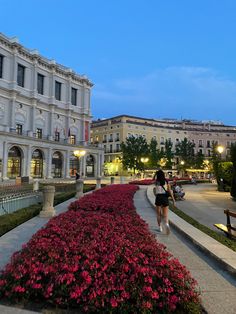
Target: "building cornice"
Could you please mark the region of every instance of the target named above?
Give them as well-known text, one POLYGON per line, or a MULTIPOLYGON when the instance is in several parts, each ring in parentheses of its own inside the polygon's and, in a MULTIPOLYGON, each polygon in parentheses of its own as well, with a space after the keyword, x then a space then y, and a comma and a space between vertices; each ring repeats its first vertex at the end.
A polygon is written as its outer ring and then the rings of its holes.
POLYGON ((1 33, 0 34, 0 44, 5 47, 12 50, 13 54, 17 51, 20 56, 26 59, 27 59, 31 62, 33 62, 37 61, 39 65, 47 69, 48 70, 52 70, 54 69, 57 74, 62 75, 67 78, 71 77, 72 80, 86 86, 86 85, 91 88, 93 84, 86 76, 80 75, 75 72, 71 69, 60 64, 55 62, 55 60, 50 60, 40 55, 38 51, 34 49, 35 50, 32 50, 28 49, 21 45, 16 37, 10 38, 1 33))

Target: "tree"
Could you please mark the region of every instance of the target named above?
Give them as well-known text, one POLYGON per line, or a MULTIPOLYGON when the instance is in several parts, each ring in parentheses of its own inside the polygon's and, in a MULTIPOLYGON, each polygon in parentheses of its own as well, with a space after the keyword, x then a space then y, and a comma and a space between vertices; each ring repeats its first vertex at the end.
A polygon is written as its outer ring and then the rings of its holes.
POLYGON ((184 138, 184 140, 183 140, 176 145, 176 155, 181 158, 181 161, 183 161, 185 166, 185 168, 187 168, 194 165, 194 150, 195 144, 187 139, 188 138, 184 138))
POLYGON ((123 165, 125 169, 129 168, 134 170, 134 174, 136 170, 141 171, 145 170, 144 169, 144 165, 141 161, 142 156, 143 157, 147 157, 149 152, 148 144, 147 143, 146 139, 141 136, 137 137, 133 136, 126 138, 126 142, 122 142, 121 145, 121 150, 123 155, 122 162, 123 165))
POLYGON ((156 140, 157 139, 152 138, 150 143, 149 146, 149 156, 148 154, 149 160, 148 165, 152 168, 156 168, 158 163, 163 156, 163 152, 161 151, 157 148, 158 144, 156 140))
POLYGON ((233 162, 233 172, 232 176, 231 191, 230 193, 234 200, 236 200, 236 143, 232 144, 231 145, 230 153, 232 164, 233 162))
POLYGON ((166 140, 165 143, 164 156, 166 159, 166 163, 165 168, 168 169, 172 169, 172 164, 173 164, 172 160, 174 157, 174 152, 172 150, 173 144, 171 140, 166 140))
POLYGON ((203 165, 204 157, 204 156, 201 151, 199 152, 195 155, 195 166, 194 164, 195 168, 199 169, 202 168, 203 168, 204 164, 203 165))

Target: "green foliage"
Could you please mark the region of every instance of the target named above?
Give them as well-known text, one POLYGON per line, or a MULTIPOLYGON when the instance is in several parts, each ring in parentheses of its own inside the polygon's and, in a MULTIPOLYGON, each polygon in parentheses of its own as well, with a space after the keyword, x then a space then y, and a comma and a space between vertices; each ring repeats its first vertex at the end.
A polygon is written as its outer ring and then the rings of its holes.
POLYGON ((161 151, 157 148, 158 144, 156 140, 157 139, 152 138, 149 145, 149 155, 148 153, 149 161, 148 166, 151 168, 156 168, 157 165, 160 160, 163 156, 163 152, 161 151))
POLYGON ((233 167, 233 163, 231 162, 219 162, 218 165, 218 173, 217 171, 218 178, 216 179, 221 179, 221 177, 226 185, 231 186, 232 178, 233 167))
POLYGON ((194 156, 194 150, 195 144, 187 139, 188 138, 184 138, 184 140, 180 141, 176 146, 176 154, 179 158, 180 156, 181 161, 184 161, 184 167, 187 168, 194 166, 195 159, 194 156))
POLYGON ((198 169, 204 168, 203 167, 204 155, 203 156, 202 152, 197 152, 197 154, 195 156, 195 163, 194 167, 198 169))
POLYGON ((149 154, 149 148, 146 139, 141 136, 135 138, 132 134, 132 136, 127 138, 125 142, 121 143, 121 150, 123 155, 122 162, 125 169, 134 169, 134 174, 136 170, 141 171, 145 170, 144 169, 144 165, 141 161, 142 156, 143 157, 147 157, 149 154))
POLYGON ((172 144, 171 140, 166 140, 165 143, 164 156, 162 156, 166 159, 166 163, 165 168, 167 169, 171 169, 172 167, 173 162, 172 161, 174 157, 174 152, 172 150, 173 146, 173 142, 172 144))
POLYGON ((231 145, 230 153, 231 159, 233 166, 233 171, 231 185, 231 191, 230 193, 232 197, 236 200, 236 143, 235 143, 231 145))

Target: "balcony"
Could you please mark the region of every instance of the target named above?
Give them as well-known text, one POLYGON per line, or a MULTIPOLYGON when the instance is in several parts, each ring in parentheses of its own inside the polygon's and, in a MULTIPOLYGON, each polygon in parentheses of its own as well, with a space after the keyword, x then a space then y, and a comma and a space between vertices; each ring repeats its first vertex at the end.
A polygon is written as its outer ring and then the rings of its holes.
POLYGON ((121 140, 118 138, 115 139, 116 143, 117 142, 121 140))
POLYGON ((109 142, 113 142, 113 139, 111 138, 110 137, 109 142))
POLYGON ((106 143, 107 143, 107 139, 105 139, 101 142, 106 143))

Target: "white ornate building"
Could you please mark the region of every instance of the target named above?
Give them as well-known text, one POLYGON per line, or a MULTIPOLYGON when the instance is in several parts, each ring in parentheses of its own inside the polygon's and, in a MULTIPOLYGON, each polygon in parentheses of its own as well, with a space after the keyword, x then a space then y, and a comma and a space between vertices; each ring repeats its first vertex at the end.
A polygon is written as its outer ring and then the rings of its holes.
POLYGON ((0 179, 5 180, 25 176, 32 178, 71 178, 78 169, 83 176, 94 177, 101 175, 103 160, 103 148, 97 147, 100 145, 90 145, 89 135, 91 118, 90 107, 90 92, 93 85, 86 77, 77 74, 72 70, 43 57, 35 50, 30 51, 18 43, 17 38, 8 38, 0 33, 0 179), (74 156, 76 150, 85 151, 85 155, 80 158, 74 156))

